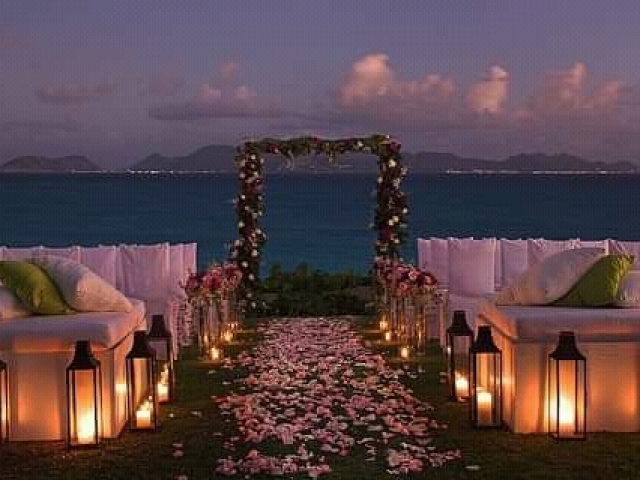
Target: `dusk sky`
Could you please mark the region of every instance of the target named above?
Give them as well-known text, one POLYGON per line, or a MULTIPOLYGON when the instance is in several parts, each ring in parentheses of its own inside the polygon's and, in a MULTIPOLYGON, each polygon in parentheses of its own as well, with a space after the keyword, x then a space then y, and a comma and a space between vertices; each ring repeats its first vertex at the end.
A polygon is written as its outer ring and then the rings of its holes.
POLYGON ((169 156, 185 155, 202 146, 217 143, 234 145, 248 139, 310 135, 332 138, 387 133, 397 139, 406 151, 445 151, 465 156, 498 159, 521 152, 570 153, 592 160, 630 160, 640 164, 640 5, 637 0, 542 0, 538 1, 402 0, 109 0, 0 0, 0 164, 18 155, 84 155, 104 167, 126 167, 154 152, 169 156))

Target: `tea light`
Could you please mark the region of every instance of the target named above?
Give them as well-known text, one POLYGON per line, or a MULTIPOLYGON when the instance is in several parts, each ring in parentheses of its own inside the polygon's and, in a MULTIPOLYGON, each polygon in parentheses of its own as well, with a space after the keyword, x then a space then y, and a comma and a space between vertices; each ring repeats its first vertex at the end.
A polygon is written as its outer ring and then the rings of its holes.
POLYGON ((85 412, 79 420, 77 432, 77 442, 80 444, 86 444, 93 443, 95 439, 95 428, 94 419, 93 415, 89 412, 85 412))
POLYGON ((382 331, 386 331, 388 327, 388 321, 385 319, 381 319, 379 323, 379 329, 382 331))
POLYGON ((225 342, 231 342, 233 339, 233 332, 230 330, 226 330, 223 335, 223 338, 225 342))
POLYGON ((384 339, 385 341, 390 342, 392 339, 392 332, 388 330, 387 330, 384 335, 384 339))
POLYGON ((408 359, 410 355, 410 348, 407 346, 402 346, 400 349, 400 357, 404 359, 408 359))

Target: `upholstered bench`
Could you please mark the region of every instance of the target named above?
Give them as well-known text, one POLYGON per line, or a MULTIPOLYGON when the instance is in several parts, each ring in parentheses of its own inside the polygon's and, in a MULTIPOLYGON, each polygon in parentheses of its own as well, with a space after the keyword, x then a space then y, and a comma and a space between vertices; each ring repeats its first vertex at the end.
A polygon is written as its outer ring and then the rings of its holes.
POLYGON ((102 415, 103 435, 106 439, 116 437, 124 426, 126 418, 125 357, 131 347, 134 330, 146 329, 145 312, 145 302, 130 298, 133 308, 130 312, 83 312, 66 315, 34 316, 4 320, 0 324, 0 357, 8 363, 9 380, 10 440, 60 440, 66 437, 66 368, 73 356, 73 349, 77 340, 89 340, 95 356, 101 362, 103 411, 102 415))

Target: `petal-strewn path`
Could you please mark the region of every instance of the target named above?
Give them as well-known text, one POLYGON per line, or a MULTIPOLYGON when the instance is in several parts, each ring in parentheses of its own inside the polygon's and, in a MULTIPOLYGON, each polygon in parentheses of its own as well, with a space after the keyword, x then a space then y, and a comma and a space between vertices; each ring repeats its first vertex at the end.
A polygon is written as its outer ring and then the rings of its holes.
POLYGON ((236 362, 248 368, 249 376, 238 381, 237 393, 214 399, 220 408, 236 422, 241 435, 229 439, 225 446, 230 455, 218 459, 217 472, 228 476, 281 475, 301 473, 312 478, 331 472, 336 458, 359 454, 368 462, 384 463, 388 474, 413 473, 440 466, 460 456, 459 451, 438 451, 431 443, 430 432, 444 427, 429 417, 431 406, 417 398, 398 380, 405 370, 389 367, 381 356, 365 348, 347 319, 278 319, 260 328, 264 340, 257 348, 240 356, 236 362), (248 444, 249 452, 239 455, 236 450, 245 452, 248 444))

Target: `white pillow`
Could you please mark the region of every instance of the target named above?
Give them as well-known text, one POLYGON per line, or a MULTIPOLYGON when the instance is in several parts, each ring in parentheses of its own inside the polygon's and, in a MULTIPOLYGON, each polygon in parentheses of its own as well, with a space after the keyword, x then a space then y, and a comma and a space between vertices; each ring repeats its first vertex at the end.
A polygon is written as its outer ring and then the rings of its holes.
POLYGON ((63 257, 47 256, 32 259, 32 262, 43 268, 55 283, 67 304, 76 311, 92 312, 90 311, 121 311, 128 312, 132 310, 132 305, 126 297, 108 282, 82 264, 63 257))
POLYGON ((31 312, 25 308, 13 291, 2 285, 0 285, 0 320, 26 317, 31 315, 31 312))
POLYGON ((523 274, 528 269, 528 241, 525 239, 510 239, 502 238, 500 242, 501 268, 501 279, 500 284, 502 288, 508 286, 523 274))
POLYGON ((619 287, 615 305, 621 307, 640 307, 640 270, 633 271, 630 271, 622 280, 619 287))
POLYGON ((524 305, 546 305, 564 296, 601 256, 605 255, 604 249, 598 248, 578 248, 561 251, 548 256, 528 269, 514 282, 501 290, 496 297, 496 303, 503 305, 517 304, 524 305))
POLYGON ((496 238, 477 239, 469 238, 448 238, 449 277, 449 291, 454 294, 469 295, 482 295, 495 292, 495 260, 496 238))
POLYGON ((528 266, 532 266, 541 261, 545 258, 556 253, 576 247, 576 240, 571 239, 569 240, 551 240, 540 238, 528 239, 528 266))

